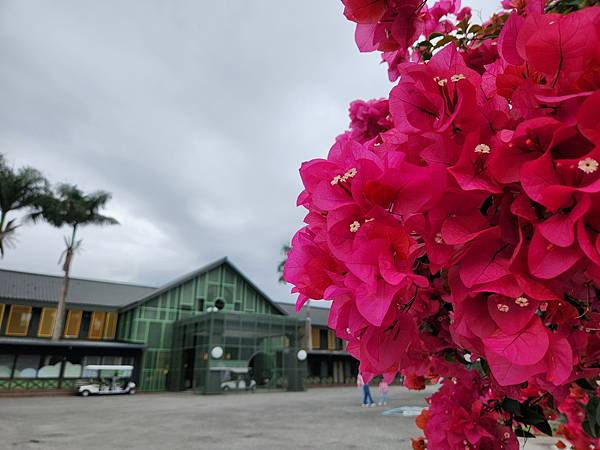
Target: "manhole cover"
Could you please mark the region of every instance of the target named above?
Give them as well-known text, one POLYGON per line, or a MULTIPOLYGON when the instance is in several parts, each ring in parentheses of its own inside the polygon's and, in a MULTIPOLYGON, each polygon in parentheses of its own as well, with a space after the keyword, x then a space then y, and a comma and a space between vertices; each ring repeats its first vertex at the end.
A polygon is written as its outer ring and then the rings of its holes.
POLYGON ((418 416, 422 411, 425 407, 417 406, 403 406, 401 407, 395 408, 383 411, 381 415, 388 416, 395 416, 414 417, 418 416))

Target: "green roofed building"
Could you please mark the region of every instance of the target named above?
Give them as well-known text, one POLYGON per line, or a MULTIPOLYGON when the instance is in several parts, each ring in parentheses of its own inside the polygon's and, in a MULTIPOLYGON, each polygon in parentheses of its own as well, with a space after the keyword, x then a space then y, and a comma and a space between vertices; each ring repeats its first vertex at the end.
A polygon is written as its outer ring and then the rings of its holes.
POLYGON ((81 378, 84 366, 92 364, 134 364, 134 377, 142 391, 152 391, 192 389, 197 392, 208 394, 244 388, 303 390, 307 372, 307 329, 304 318, 289 315, 279 304, 274 302, 236 268, 226 257, 158 288, 122 283, 77 279, 71 279, 63 337, 58 343, 50 340, 55 317, 55 308, 61 285, 61 277, 4 270, 0 270, 0 391, 43 389, 72 389, 81 378))

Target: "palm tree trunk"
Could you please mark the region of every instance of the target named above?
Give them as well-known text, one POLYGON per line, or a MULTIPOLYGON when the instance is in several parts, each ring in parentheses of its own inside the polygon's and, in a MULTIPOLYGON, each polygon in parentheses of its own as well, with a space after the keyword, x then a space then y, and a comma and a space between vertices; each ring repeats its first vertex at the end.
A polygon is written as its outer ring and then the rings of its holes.
POLYGON ((3 210, 0 214, 0 257, 4 257, 4 237, 5 239, 4 230, 4 226, 6 219, 7 214, 3 210))
POLYGON ((66 301, 68 293, 70 279, 69 276, 71 264, 74 254, 77 225, 74 225, 70 242, 68 242, 65 257, 65 261, 63 265, 64 277, 55 317, 55 322, 52 337, 52 341, 57 341, 62 337, 65 318, 66 306, 66 301))

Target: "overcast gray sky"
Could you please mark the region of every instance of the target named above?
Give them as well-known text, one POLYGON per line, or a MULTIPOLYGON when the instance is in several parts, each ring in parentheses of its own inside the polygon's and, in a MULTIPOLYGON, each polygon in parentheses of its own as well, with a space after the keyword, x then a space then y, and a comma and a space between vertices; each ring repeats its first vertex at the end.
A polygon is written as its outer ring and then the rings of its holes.
MULTIPOLYGON (((335 137, 348 126, 347 108, 350 101, 385 96, 392 87, 376 54, 359 54, 353 42, 353 25, 343 18, 341 1, 329 0, 152 1, 148 0, 0 0, 0 150, 14 166, 33 165, 53 181, 74 183, 86 190, 106 189, 114 194, 106 213, 120 220, 121 226, 82 228, 83 248, 74 261, 73 275, 158 285, 220 257, 227 256, 275 300, 292 301, 288 287, 277 284, 276 268, 282 246, 300 226, 304 211, 294 206, 301 187, 297 169, 302 161, 325 155, 335 137)), ((59 274, 57 260, 63 249, 63 231, 44 225, 28 226, 19 229, 15 245, 0 262, 2 268, 59 274)), ((480 10, 485 0, 462 2, 480 10)), ((491 11, 490 1, 483 12, 491 11)))

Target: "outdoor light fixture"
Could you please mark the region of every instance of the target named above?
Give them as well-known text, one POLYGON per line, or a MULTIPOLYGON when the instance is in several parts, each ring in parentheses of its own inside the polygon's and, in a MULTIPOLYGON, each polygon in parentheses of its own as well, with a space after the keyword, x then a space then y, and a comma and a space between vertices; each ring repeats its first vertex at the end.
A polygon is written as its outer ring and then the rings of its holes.
POLYGON ((306 360, 307 356, 307 352, 303 349, 302 349, 297 352, 297 358, 299 361, 303 361, 306 360))
POLYGON ((223 356, 224 352, 223 348, 219 346, 215 346, 217 347, 212 348, 211 353, 212 358, 216 359, 220 359, 223 356))

